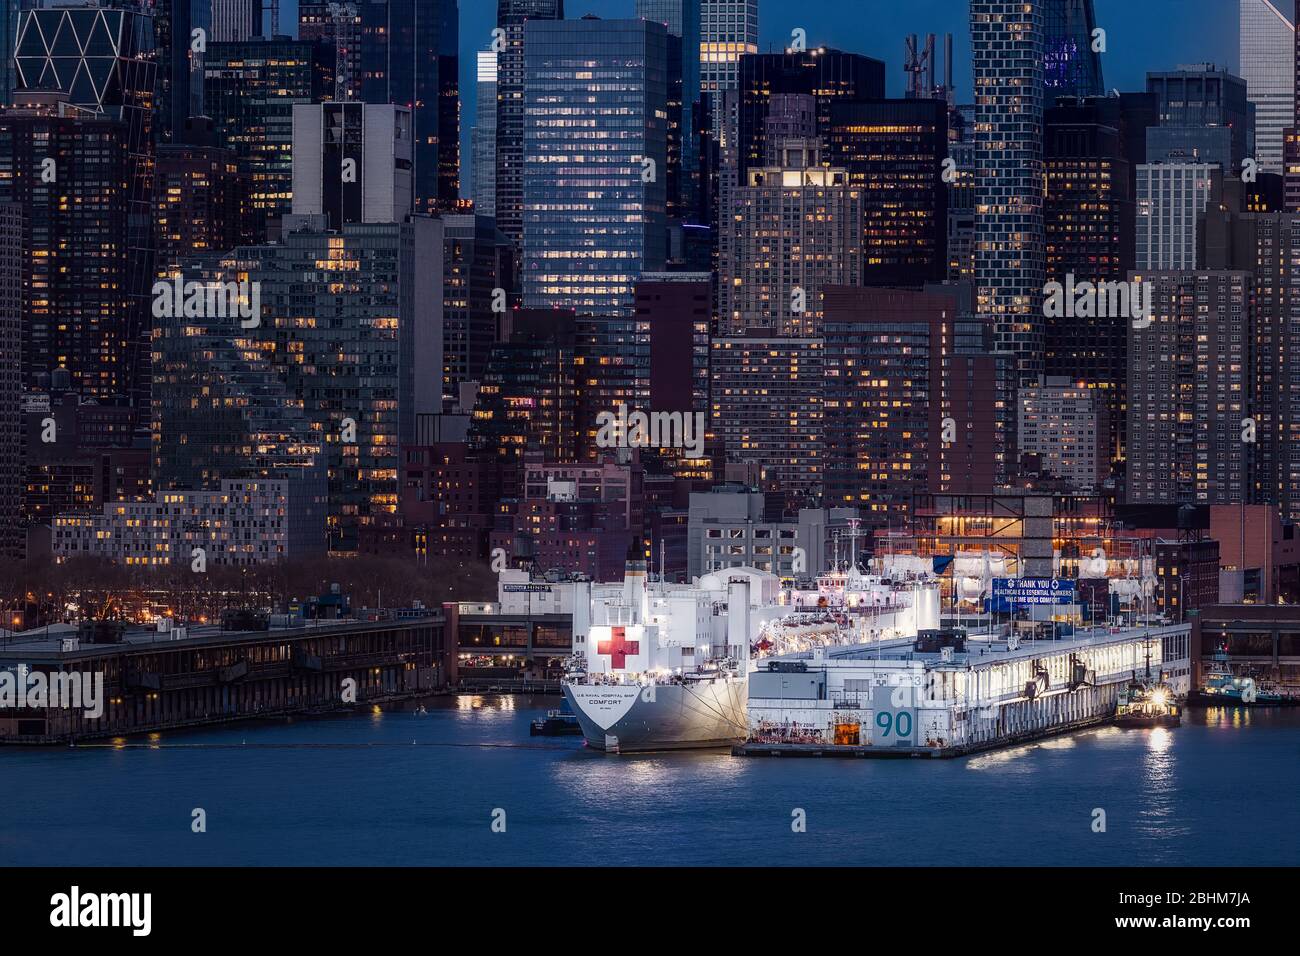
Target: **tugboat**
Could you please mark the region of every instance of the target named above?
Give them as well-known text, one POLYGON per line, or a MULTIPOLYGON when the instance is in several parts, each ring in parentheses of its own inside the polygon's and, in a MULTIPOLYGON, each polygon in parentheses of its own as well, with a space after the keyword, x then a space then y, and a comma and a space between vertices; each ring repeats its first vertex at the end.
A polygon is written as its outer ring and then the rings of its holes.
POLYGON ((533 720, 530 725, 530 736, 559 736, 582 735, 582 730, 576 715, 569 708, 566 699, 560 709, 548 710, 546 717, 533 720))
POLYGON ((1264 707, 1295 706, 1300 703, 1300 699, 1284 695, 1270 688, 1260 686, 1253 677, 1235 675, 1229 666, 1226 645, 1220 645, 1216 650, 1213 663, 1207 668, 1202 688, 1190 696, 1194 702, 1205 705, 1220 706, 1241 706, 1264 707))
POLYGON ((1139 680, 1135 677, 1121 693, 1116 712, 1116 726, 1127 728, 1178 727, 1181 722, 1179 708, 1168 685, 1162 682, 1152 684, 1139 680))
POLYGON ((1132 680, 1121 692, 1117 703, 1115 722, 1118 727, 1128 728, 1178 727, 1181 722, 1180 711, 1171 688, 1163 680, 1152 682, 1151 675, 1149 642, 1146 651, 1145 679, 1139 679, 1135 670, 1132 680))

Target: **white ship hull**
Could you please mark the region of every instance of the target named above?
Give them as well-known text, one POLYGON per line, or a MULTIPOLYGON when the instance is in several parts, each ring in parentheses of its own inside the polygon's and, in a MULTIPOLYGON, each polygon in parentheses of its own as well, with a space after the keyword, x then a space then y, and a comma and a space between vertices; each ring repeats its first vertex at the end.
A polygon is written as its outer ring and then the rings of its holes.
POLYGON ((599 751, 623 753, 724 747, 741 742, 747 734, 747 677, 735 677, 675 684, 657 684, 651 686, 565 682, 564 691, 589 746, 599 751))

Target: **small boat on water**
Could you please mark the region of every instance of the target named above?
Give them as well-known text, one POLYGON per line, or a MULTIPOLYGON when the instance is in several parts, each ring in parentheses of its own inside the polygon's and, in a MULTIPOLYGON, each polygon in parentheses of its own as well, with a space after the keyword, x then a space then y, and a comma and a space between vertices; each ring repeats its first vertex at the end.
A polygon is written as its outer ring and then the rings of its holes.
POLYGON ((1271 686, 1261 683, 1251 676, 1236 675, 1229 665, 1226 647, 1220 646, 1216 651, 1213 662, 1206 670, 1201 688, 1189 695, 1191 701, 1202 705, 1219 706, 1274 707, 1291 706, 1300 706, 1300 698, 1283 694, 1271 686))
POLYGON ((582 730, 577 717, 569 708, 566 700, 560 709, 552 709, 548 711, 545 717, 533 720, 530 725, 530 736, 582 736, 582 730))

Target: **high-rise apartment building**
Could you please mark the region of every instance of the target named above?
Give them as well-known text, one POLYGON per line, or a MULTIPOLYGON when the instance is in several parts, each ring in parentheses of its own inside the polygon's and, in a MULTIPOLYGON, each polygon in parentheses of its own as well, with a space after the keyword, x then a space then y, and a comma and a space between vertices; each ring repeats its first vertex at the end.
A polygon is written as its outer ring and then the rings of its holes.
POLYGON ((881 528, 909 513, 914 493, 925 491, 991 493, 998 470, 996 358, 987 354, 973 355, 959 349, 957 329, 960 322, 958 298, 936 290, 927 291, 834 287, 826 295, 824 410, 826 504, 859 507, 868 525, 881 528))
POLYGON ((176 273, 182 261, 193 256, 233 249, 241 240, 240 214, 248 185, 241 172, 237 156, 231 150, 212 144, 208 142, 180 143, 158 146, 154 208, 156 277, 168 277, 176 273))
MULTIPOLYGON (((747 55, 741 59, 737 78, 739 97, 737 159, 740 178, 748 170, 768 163, 767 139, 772 106, 777 97, 811 97, 814 129, 805 135, 825 136, 830 130, 833 105, 845 103, 861 103, 885 98, 884 62, 874 58, 827 48, 806 51, 747 55)), ((774 130, 780 136, 779 124, 774 130)))
POLYGON ((125 283, 126 309, 113 319, 126 355, 127 378, 124 393, 144 422, 149 402, 149 315, 153 274, 153 235, 152 214, 155 129, 155 91, 158 66, 153 23, 145 9, 92 0, 82 5, 48 4, 21 13, 13 58, 24 90, 63 92, 72 106, 122 122, 128 154, 125 283))
POLYGON ((1141 281, 1154 283, 1154 309, 1151 324, 1129 323, 1127 502, 1132 503, 1226 504, 1251 501, 1255 443, 1243 440, 1254 401, 1251 361, 1255 331, 1254 279, 1250 272, 1238 270, 1176 270, 1141 273, 1141 281))
POLYGON ((970 17, 975 83, 976 240, 975 247, 976 308, 994 327, 996 348, 1015 354, 1020 380, 1035 382, 1042 369, 1043 339, 1042 303, 1045 280, 1045 245, 1043 211, 1044 0, 971 0, 970 17))
MULTIPOLYGON (((398 510, 399 446, 414 441, 417 415, 441 410, 443 229, 439 219, 415 216, 398 223, 347 224, 335 231, 320 217, 289 217, 279 244, 238 247, 225 254, 200 258, 184 271, 184 280, 205 283, 240 283, 243 296, 256 290, 261 311, 256 324, 246 328, 242 319, 224 319, 226 335, 240 350, 270 362, 291 399, 301 407, 310 433, 322 444, 328 478, 330 548, 354 551, 359 529, 383 521, 398 510)), ((192 360, 202 361, 203 351, 197 350, 192 360)))
POLYGON ((711 115, 714 136, 721 136, 725 114, 720 108, 722 92, 738 89, 739 64, 742 56, 756 54, 758 50, 758 0, 700 0, 700 92, 709 94, 715 105, 711 115))
POLYGON ((740 335, 751 329, 780 337, 820 336, 823 289, 831 285, 861 285, 863 254, 863 188, 852 185, 844 167, 822 165, 817 142, 797 138, 782 145, 778 165, 749 169, 744 184, 733 191, 731 208, 722 227, 729 235, 722 247, 719 266, 719 328, 727 335, 740 335))
MULTIPOLYGON (((1126 281, 1129 271, 1135 268, 1136 174, 1144 158, 1150 124, 1155 122, 1155 96, 1144 92, 1113 97, 1061 98, 1045 113, 1045 159, 1048 177, 1044 211, 1048 281, 1065 283, 1070 276, 1077 282, 1126 281)), ((1110 457, 1118 459, 1123 454, 1123 415, 1127 376, 1125 353, 1127 345, 1126 316, 1104 315, 1045 317, 1045 374, 1084 383, 1101 395, 1112 423, 1110 457)))
POLYGON ((823 403, 824 346, 822 338, 785 336, 757 331, 751 335, 718 337, 711 342, 711 431, 724 446, 728 463, 749 463, 759 467, 763 489, 783 492, 790 504, 820 500, 824 490, 823 403))
MULTIPOLYGON (((24 442, 22 363, 23 244, 24 236, 21 204, 0 200, 0 556, 19 557, 25 552, 21 518, 23 496, 24 442)), ((0 125, 5 122, 0 111, 0 125)))
POLYGON ((47 389, 54 372, 65 369, 70 389, 106 404, 129 404, 133 381, 136 337, 128 294, 128 216, 132 166, 128 130, 121 120, 71 108, 63 93, 19 93, 19 105, 0 114, 0 199, 19 204, 22 215, 23 356, 21 366, 26 389, 47 389), (53 180, 42 173, 47 169, 55 172, 53 180))
POLYGON ((1039 473, 1050 474, 1065 481, 1072 490, 1088 493, 1094 492, 1110 472, 1111 443, 1109 437, 1109 416, 1102 394, 1085 383, 1074 382, 1065 377, 1047 376, 1037 385, 1020 388, 1019 395, 1017 434, 1021 459, 1031 455, 1037 460, 1039 473))
POLYGON ((461 385, 482 380, 489 354, 498 334, 498 315, 493 310, 494 289, 503 288, 513 258, 509 242, 497 228, 492 217, 475 213, 443 215, 444 235, 444 292, 442 397, 444 402, 457 400, 461 385))

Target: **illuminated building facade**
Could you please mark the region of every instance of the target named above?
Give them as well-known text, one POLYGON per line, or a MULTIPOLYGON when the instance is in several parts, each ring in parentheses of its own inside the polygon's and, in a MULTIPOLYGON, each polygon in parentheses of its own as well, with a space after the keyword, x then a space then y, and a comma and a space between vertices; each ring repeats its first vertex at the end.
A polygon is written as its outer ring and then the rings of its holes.
POLYGON ((318 503, 300 499, 294 482, 273 479, 225 480, 215 489, 158 492, 154 500, 107 503, 99 513, 62 514, 52 524, 52 551, 57 562, 80 557, 96 557, 131 566, 168 566, 193 567, 195 549, 202 549, 205 565, 244 566, 313 556, 323 553, 325 540, 318 503))
POLYGON ((495 216, 501 231, 517 245, 521 242, 523 231, 524 171, 525 24, 534 20, 564 20, 564 0, 497 0, 497 28, 503 30, 502 46, 497 55, 496 156, 495 216))
POLYGON ((336 231, 326 230, 323 217, 292 217, 280 244, 239 247, 225 254, 201 258, 183 274, 187 281, 257 283, 262 311, 258 326, 244 329, 240 319, 220 319, 240 353, 254 354, 271 365, 291 400, 301 406, 311 438, 321 444, 328 474, 329 526, 332 550, 355 551, 358 529, 398 513, 399 445, 414 440, 417 414, 436 412, 441 408, 443 228, 440 220, 417 216, 400 223, 349 224, 336 231))
POLYGON ((839 166, 822 166, 819 145, 813 140, 791 140, 782 145, 779 165, 750 168, 743 185, 734 190, 732 206, 722 226, 729 236, 721 246, 719 273, 719 326, 725 335, 743 334, 752 328, 780 337, 819 336, 823 288, 832 285, 860 285, 863 271, 863 190, 850 184, 848 172, 839 166))
POLYGON ((184 258, 231 249, 240 242, 240 213, 247 186, 233 151, 214 145, 180 143, 158 147, 154 204, 156 272, 157 277, 172 276, 184 258))
POLYGON ((749 335, 718 337, 711 344, 711 430, 725 448, 727 462, 751 462, 761 470, 763 488, 783 491, 792 504, 820 499, 823 492, 823 409, 822 388, 824 349, 821 338, 781 336, 756 332, 749 335))
POLYGON ((87 112, 117 120, 123 125, 128 164, 126 181, 125 280, 126 308, 112 319, 118 344, 109 351, 124 350, 126 383, 122 393, 145 421, 149 400, 148 352, 150 289, 153 277, 152 201, 154 184, 155 100, 158 67, 153 20, 146 9, 91 1, 81 6, 49 5, 21 12, 13 57, 23 90, 64 92, 69 104, 87 112))
POLYGON ((926 282, 944 280, 947 270, 948 185, 942 181, 942 163, 948 155, 948 108, 940 99, 908 99, 833 104, 826 139, 830 165, 847 169, 849 185, 861 192, 863 211, 863 285, 918 288, 926 282))
MULTIPOLYGON (((708 93, 715 104, 721 104, 721 92, 738 89, 739 64, 742 56, 758 54, 758 0, 700 0, 699 71, 701 93, 708 93)), ((711 115, 714 137, 722 136, 724 112, 715 107, 711 115)))
POLYGON ((1245 270, 1160 271, 1144 275, 1142 280, 1154 283, 1154 315, 1149 327, 1129 328, 1129 448, 1126 478, 1128 503, 1221 504, 1251 502, 1256 443, 1243 441, 1243 421, 1254 407, 1251 357, 1256 324, 1253 274, 1245 270))
MULTIPOLYGON (((1047 188, 1044 209, 1048 281, 1064 282, 1069 274, 1077 281, 1124 281, 1135 266, 1136 171, 1144 159, 1148 133, 1156 119, 1155 95, 1148 93, 1078 99, 1061 99, 1045 113, 1045 153, 1047 188)), ((1085 383, 1103 396, 1112 426, 1110 457, 1123 458, 1127 331, 1125 316, 1045 317, 1045 374, 1085 383)))
POLYGON ((585 19, 568 21, 530 20, 525 25, 525 87, 524 142, 528 161, 523 171, 523 292, 525 308, 559 308, 604 315, 632 314, 633 284, 641 272, 662 270, 666 255, 668 35, 664 26, 654 21, 585 19))
POLYGON ((1045 248, 1043 212, 1044 0, 970 0, 970 18, 975 84, 976 239, 975 248, 976 308, 994 326, 996 348, 1016 355, 1018 380, 1033 383, 1041 372, 1043 347, 1042 295, 1045 282, 1045 248))
POLYGON ((293 158, 293 109, 296 104, 319 103, 333 95, 334 52, 323 44, 280 37, 272 40, 209 43, 205 66, 205 113, 212 119, 218 144, 234 152, 250 185, 242 217, 245 242, 261 243, 278 234, 280 220, 292 211, 293 158))
MULTIPOLYGON (((814 125, 811 130, 797 135, 826 137, 831 126, 833 105, 844 103, 861 103, 885 98, 884 62, 873 58, 828 48, 819 48, 806 51, 747 55, 740 62, 738 80, 739 93, 737 158, 739 175, 743 183, 745 171, 770 163, 771 156, 767 143, 774 105, 779 97, 806 97, 811 99, 814 125)), ((771 132, 778 138, 791 135, 777 126, 771 132)))
POLYGON ((1044 0, 1044 82, 1048 101, 1059 95, 1079 97, 1105 95, 1100 53, 1093 49, 1095 43, 1094 32, 1097 28, 1093 0, 1044 0))
POLYGON ((70 389, 107 404, 128 404, 133 380, 129 315, 127 235, 131 162, 126 125, 120 120, 71 108, 65 94, 19 93, 19 106, 0 113, 0 198, 21 205, 23 228, 23 350, 21 366, 26 390, 44 390, 57 370, 66 370, 70 389), (55 182, 42 181, 47 162, 59 171, 55 182))

